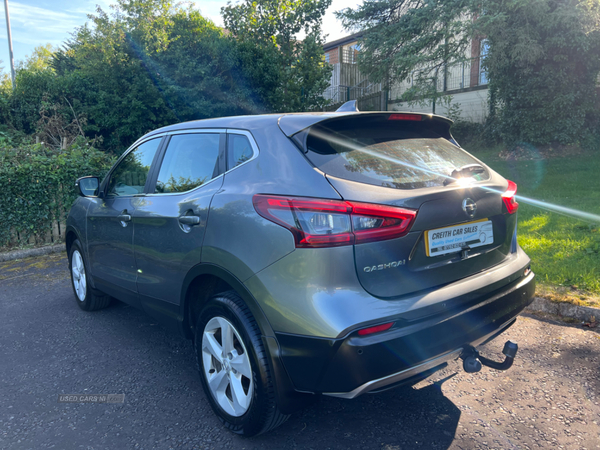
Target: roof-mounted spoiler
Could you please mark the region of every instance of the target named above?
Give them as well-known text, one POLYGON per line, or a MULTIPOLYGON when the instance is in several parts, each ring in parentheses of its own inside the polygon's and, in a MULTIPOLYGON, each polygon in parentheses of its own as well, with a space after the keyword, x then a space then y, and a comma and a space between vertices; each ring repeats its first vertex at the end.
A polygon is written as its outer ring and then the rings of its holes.
POLYGON ((346 102, 335 111, 336 112, 359 112, 359 110, 357 104, 357 100, 353 100, 346 102))

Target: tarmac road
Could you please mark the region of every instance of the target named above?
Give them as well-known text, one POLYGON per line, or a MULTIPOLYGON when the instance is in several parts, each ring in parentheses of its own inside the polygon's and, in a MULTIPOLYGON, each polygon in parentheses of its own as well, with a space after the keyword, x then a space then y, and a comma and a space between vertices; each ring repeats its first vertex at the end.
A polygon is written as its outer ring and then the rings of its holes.
POLYGON ((118 302, 102 312, 85 313, 76 306, 68 275, 64 253, 0 264, 0 449, 80 448, 84 449, 169 448, 299 449, 404 449, 539 448, 600 449, 600 335, 595 331, 530 315, 521 316, 512 328, 481 351, 487 356, 498 359, 506 338, 518 342, 520 349, 514 365, 508 372, 497 372, 486 368, 474 375, 464 373, 457 362, 413 388, 400 388, 377 395, 366 395, 351 401, 324 397, 271 433, 248 440, 224 431, 207 404, 196 372, 191 343, 162 329, 143 313, 118 302), (125 394, 123 404, 58 403, 58 394, 125 394))

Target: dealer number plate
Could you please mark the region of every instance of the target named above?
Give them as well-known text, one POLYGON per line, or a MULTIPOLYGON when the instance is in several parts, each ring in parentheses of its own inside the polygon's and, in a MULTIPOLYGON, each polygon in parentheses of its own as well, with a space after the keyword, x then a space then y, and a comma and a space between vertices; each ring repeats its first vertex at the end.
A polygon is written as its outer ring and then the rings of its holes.
POLYGON ((433 257, 451 253, 459 252, 465 247, 473 248, 493 243, 493 230, 492 221, 485 219, 479 221, 427 231, 425 235, 427 256, 433 257))

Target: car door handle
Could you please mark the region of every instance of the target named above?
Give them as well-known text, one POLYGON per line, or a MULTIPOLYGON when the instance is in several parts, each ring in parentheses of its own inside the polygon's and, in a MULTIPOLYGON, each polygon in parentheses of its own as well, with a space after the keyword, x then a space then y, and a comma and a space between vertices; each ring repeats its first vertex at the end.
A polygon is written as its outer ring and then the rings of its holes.
POLYGON ((127 222, 131 221, 131 215, 127 214, 121 214, 117 216, 118 220, 123 222, 127 222))
POLYGON ((178 221, 182 224, 190 226, 196 225, 200 224, 200 217, 198 216, 191 215, 187 216, 180 216, 178 221))

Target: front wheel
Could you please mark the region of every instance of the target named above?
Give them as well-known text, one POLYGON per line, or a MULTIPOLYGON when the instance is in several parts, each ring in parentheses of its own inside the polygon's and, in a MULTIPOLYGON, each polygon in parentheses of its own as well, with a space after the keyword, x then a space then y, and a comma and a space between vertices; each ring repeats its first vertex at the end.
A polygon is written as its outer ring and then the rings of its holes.
POLYGON ((89 279, 88 272, 81 245, 80 240, 75 240, 71 246, 69 256, 69 263, 72 285, 78 306, 85 311, 92 311, 102 309, 106 307, 110 304, 110 297, 100 293, 94 292, 89 283, 89 279))
POLYGON ((202 384, 208 400, 213 410, 226 427, 235 433, 246 436, 253 436, 270 430, 285 422, 289 416, 280 413, 276 404, 273 377, 267 355, 262 343, 260 331, 251 313, 241 298, 233 290, 214 297, 209 300, 201 312, 197 322, 195 338, 196 351, 202 384))

